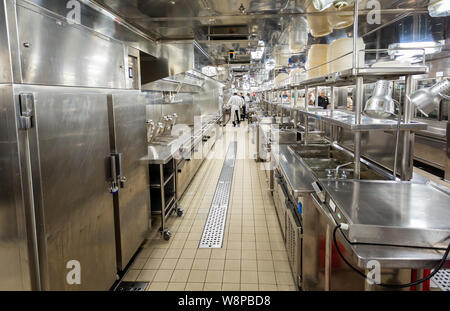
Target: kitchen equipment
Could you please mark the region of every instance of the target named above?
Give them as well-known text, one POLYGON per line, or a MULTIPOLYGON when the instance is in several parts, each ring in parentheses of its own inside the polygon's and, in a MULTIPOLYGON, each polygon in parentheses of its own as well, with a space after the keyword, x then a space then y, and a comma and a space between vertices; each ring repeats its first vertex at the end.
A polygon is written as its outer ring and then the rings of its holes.
POLYGON ((353 25, 354 19, 354 15, 339 14, 339 12, 350 12, 354 11, 354 3, 350 5, 346 3, 351 1, 337 1, 341 3, 342 4, 340 5, 334 5, 330 7, 330 11, 333 13, 327 16, 330 24, 334 29, 340 29, 348 27, 352 25, 353 25))
POLYGON ((369 116, 375 118, 381 118, 385 119, 390 117, 395 116, 395 104, 392 98, 393 86, 391 81, 384 80, 380 80, 376 82, 374 90, 373 95, 367 102, 364 109, 364 113, 369 116))
POLYGON ((437 83, 431 87, 418 90, 408 97, 414 106, 424 115, 428 117, 428 114, 439 107, 440 102, 443 98, 449 100, 450 88, 450 80, 446 79, 442 81, 437 83))
POLYGON ((289 75, 291 84, 295 84, 299 83, 305 79, 306 75, 305 70, 302 68, 296 68, 291 71, 289 75))
MULTIPOLYGON (((353 68, 353 38, 341 38, 334 41, 329 45, 327 57, 328 65, 328 72, 331 73, 337 72, 353 68)), ((365 45, 362 38, 358 38, 358 51, 359 64, 355 64, 360 67, 363 67, 365 62, 365 53, 359 51, 365 49, 365 45)))
POLYGON ((329 8, 335 8, 340 9, 348 7, 354 5, 354 0, 312 0, 312 2, 316 10, 323 11, 329 8))
POLYGON ((307 70, 306 75, 307 73, 307 79, 309 79, 322 76, 326 76, 328 72, 327 71, 327 57, 329 45, 325 44, 313 44, 308 52, 307 62, 305 66, 307 70))
POLYGON ((277 75, 274 81, 274 83, 275 87, 279 87, 286 83, 289 77, 290 76, 286 73, 282 72, 277 75))
POLYGON ((300 219, 297 212, 295 210, 297 207, 290 201, 288 201, 288 208, 286 212, 286 224, 285 241, 288 258, 290 264, 293 277, 295 283, 298 288, 301 284, 301 279, 302 273, 301 268, 302 232, 302 228, 300 219))
POLYGON ((304 50, 307 43, 308 35, 308 26, 305 17, 294 17, 289 27, 289 48, 291 53, 299 53, 304 50))
POLYGON ((123 271, 144 241, 149 230, 150 206, 148 191, 148 173, 147 169, 140 160, 147 152, 144 123, 145 119, 145 105, 143 95, 138 98, 123 94, 108 95, 108 107, 110 138, 111 161, 115 161, 113 178, 119 189, 116 193, 113 193, 116 243, 117 267, 119 271, 123 271))
MULTIPOLYGON (((326 15, 315 15, 307 14, 307 22, 310 29, 310 32, 313 37, 322 37, 328 35, 332 33, 333 29, 326 15)), ((310 2, 306 9, 307 13, 318 13, 319 11, 314 7, 313 2, 310 2)), ((327 9, 323 12, 330 12, 332 9, 327 9)))
POLYGON ((289 62, 290 54, 289 45, 285 44, 287 45, 278 45, 274 47, 274 53, 275 65, 278 67, 287 66, 289 62))

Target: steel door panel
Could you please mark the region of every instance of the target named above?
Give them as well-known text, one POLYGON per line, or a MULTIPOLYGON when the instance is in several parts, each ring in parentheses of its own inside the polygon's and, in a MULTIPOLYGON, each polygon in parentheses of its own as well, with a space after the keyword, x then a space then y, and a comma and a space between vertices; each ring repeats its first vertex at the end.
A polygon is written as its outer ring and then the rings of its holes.
POLYGON ((6 14, 5 5, 4 1, 0 1, 0 46, 2 47, 0 50, 0 83, 10 82, 12 81, 11 74, 11 65, 10 61, 8 35, 6 18, 6 14))
POLYGON ((19 139, 16 127, 16 119, 13 93, 13 89, 11 85, 0 86, 0 199, 0 291, 13 290, 28 290, 35 289, 31 276, 33 259, 29 255, 27 251, 27 234, 25 217, 24 202, 27 197, 21 183, 21 177, 22 169, 19 162, 19 139))
POLYGON ((77 90, 37 87, 34 92, 35 100, 35 122, 33 128, 29 130, 30 136, 30 148, 36 215, 38 222, 39 249, 41 264, 41 281, 43 290, 109 290, 116 278, 116 266, 114 232, 113 201, 109 189, 107 165, 107 158, 110 150, 106 95, 96 94, 86 94, 77 90), (65 279, 70 270, 66 268, 67 262, 77 260, 81 266, 81 284, 69 285, 65 279))
POLYGON ((139 160, 147 154, 147 148, 146 109, 144 99, 142 96, 136 94, 135 96, 125 95, 112 95, 113 115, 113 123, 115 136, 115 140, 112 144, 112 153, 122 153, 122 163, 123 175, 127 180, 124 188, 120 188, 117 195, 118 201, 115 206, 116 212, 116 240, 118 259, 118 269, 123 270, 145 239, 149 229, 150 213, 148 166, 139 160))

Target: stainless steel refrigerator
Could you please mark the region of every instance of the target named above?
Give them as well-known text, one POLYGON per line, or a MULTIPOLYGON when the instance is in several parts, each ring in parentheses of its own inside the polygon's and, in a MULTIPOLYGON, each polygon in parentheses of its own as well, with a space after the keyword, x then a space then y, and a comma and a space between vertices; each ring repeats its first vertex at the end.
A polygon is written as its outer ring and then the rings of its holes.
POLYGON ((118 271, 124 268, 143 240, 148 229, 149 215, 148 169, 139 159, 147 153, 144 99, 137 90, 131 90, 127 82, 129 48, 122 42, 101 36, 85 27, 69 24, 61 17, 26 1, 0 0, 0 127, 0 290, 108 290, 116 280, 118 271))

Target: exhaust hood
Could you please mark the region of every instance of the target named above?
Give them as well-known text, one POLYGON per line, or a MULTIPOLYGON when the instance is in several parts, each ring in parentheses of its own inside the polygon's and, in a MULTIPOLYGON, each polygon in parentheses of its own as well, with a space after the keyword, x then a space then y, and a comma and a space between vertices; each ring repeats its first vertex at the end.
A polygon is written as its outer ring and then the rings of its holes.
POLYGON ((192 76, 196 76, 198 72, 202 72, 202 68, 212 65, 210 56, 193 40, 178 41, 162 42, 158 44, 157 53, 157 58, 142 58, 141 63, 141 81, 143 90, 186 91, 194 91, 202 87, 192 80, 192 76), (178 86, 181 82, 182 86, 178 86))

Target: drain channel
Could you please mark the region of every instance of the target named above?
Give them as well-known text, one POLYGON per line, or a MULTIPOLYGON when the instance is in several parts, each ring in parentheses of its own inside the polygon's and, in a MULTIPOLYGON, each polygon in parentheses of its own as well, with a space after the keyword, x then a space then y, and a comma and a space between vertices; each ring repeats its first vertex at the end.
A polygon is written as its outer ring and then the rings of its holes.
POLYGON ((436 284, 442 291, 450 291, 450 269, 446 269, 438 271, 432 278, 431 277, 432 282, 436 284))
POLYGON ((232 142, 229 147, 219 179, 213 199, 203 233, 200 241, 199 248, 221 248, 223 243, 223 238, 225 227, 232 183, 237 149, 237 142, 232 142))

